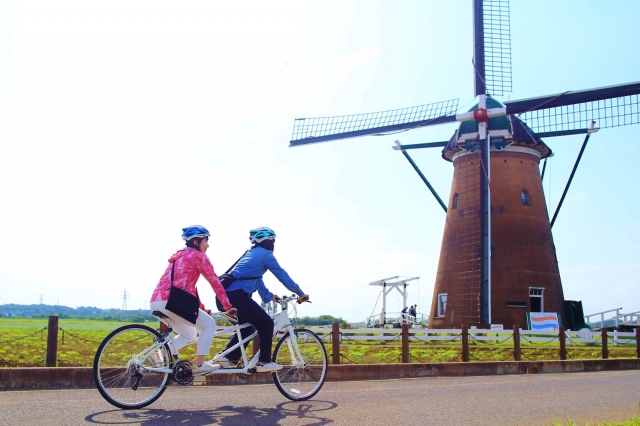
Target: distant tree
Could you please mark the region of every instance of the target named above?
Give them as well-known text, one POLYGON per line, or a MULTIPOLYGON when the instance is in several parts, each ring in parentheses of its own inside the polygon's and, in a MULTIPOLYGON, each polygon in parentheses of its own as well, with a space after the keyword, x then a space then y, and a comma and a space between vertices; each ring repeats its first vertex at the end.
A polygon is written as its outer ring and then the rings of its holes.
POLYGON ((297 318, 297 324, 302 325, 312 326, 325 325, 329 325, 335 322, 341 323, 346 322, 341 318, 337 318, 330 315, 322 315, 318 317, 310 317, 306 316, 297 318))
POLYGON ((261 306, 267 313, 271 315, 275 315, 278 311, 278 309, 279 305, 275 302, 272 301, 267 303, 261 302, 261 306))
POLYGON ((0 316, 42 318, 46 318, 51 315, 57 315, 61 318, 83 318, 108 321, 125 321, 134 322, 130 318, 135 317, 136 321, 143 320, 156 320, 151 314, 150 310, 131 310, 123 311, 119 309, 101 309, 96 307, 86 306, 81 306, 74 308, 63 306, 56 306, 41 304, 24 305, 14 304, 0 305, 0 316))
POLYGON ((131 315, 127 317, 127 321, 129 322, 138 323, 144 323, 146 319, 147 320, 146 316, 142 315, 131 315))

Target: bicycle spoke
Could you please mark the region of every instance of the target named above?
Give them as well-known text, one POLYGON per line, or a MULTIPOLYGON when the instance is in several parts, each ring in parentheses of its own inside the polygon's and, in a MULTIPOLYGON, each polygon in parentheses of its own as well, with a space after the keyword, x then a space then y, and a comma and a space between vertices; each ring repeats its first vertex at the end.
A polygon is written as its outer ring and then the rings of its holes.
POLYGON ((297 329, 293 337, 287 334, 279 341, 274 352, 274 361, 283 365, 283 369, 273 373, 274 380, 281 393, 288 398, 294 400, 305 400, 314 396, 320 389, 325 381, 328 361, 323 343, 313 332, 303 329, 297 329))
POLYGON ((160 337, 155 331, 148 327, 140 325, 128 325, 114 331, 103 341, 98 350, 94 362, 94 376, 98 389, 103 397, 112 404, 121 408, 140 408, 153 402, 164 392, 169 377, 168 373, 159 373, 146 370, 150 368, 170 368, 171 357, 165 346, 158 343, 160 337))

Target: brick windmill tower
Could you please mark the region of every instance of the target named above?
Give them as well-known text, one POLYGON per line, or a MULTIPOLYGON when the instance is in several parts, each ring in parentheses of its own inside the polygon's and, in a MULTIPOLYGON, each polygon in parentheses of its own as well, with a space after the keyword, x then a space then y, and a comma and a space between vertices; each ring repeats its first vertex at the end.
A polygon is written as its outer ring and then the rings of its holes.
POLYGON ((395 146, 407 159, 447 214, 430 318, 431 328, 450 328, 462 325, 486 327, 491 324, 525 325, 526 312, 558 312, 561 318, 564 310, 564 299, 551 230, 590 136, 599 129, 640 123, 640 82, 580 91, 568 91, 563 93, 501 103, 493 98, 511 91, 511 54, 508 0, 473 0, 474 51, 473 68, 477 105, 468 112, 458 113, 458 99, 401 109, 344 116, 295 119, 290 147, 368 135, 382 135, 429 126, 460 122, 458 129, 449 141, 395 146), (551 151, 542 139, 574 134, 586 134, 584 142, 553 218, 549 221, 542 185, 546 163, 551 151), (448 205, 443 202, 407 151, 424 148, 442 148, 442 158, 453 163, 454 173, 448 205))
MULTIPOLYGON (((484 227, 482 214, 483 208, 480 180, 486 177, 486 170, 490 170, 491 284, 489 298, 491 309, 491 322, 510 326, 526 324, 525 312, 562 312, 564 308, 563 293, 539 167, 541 159, 547 159, 552 153, 548 146, 514 115, 502 115, 491 118, 463 122, 443 150, 442 158, 453 163, 454 172, 430 316, 430 328, 459 328, 462 324, 485 326, 481 318, 483 262, 481 249, 484 227), (481 123, 487 126, 488 137, 491 141, 490 167, 485 169, 476 140, 481 123)), ((504 108, 504 105, 491 98, 487 98, 487 109, 504 108)))

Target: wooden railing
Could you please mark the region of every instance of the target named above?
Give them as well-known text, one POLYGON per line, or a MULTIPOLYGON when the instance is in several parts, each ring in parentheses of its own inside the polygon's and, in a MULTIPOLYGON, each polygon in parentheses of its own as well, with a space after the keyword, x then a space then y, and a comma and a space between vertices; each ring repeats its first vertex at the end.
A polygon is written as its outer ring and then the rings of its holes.
MULTIPOLYGON (((521 361, 523 344, 557 343, 560 360, 567 360, 567 347, 588 344, 600 348, 602 359, 609 359, 609 344, 636 347, 636 357, 640 358, 640 328, 636 329, 635 333, 614 331, 610 332, 605 328, 598 332, 584 331, 566 331, 563 326, 554 331, 524 330, 515 325, 512 330, 494 330, 470 328, 464 326, 460 329, 428 329, 410 328, 409 324, 402 324, 402 329, 368 328, 346 329, 339 328, 339 323, 333 323, 331 328, 317 327, 308 327, 324 340, 331 343, 332 364, 341 364, 341 347, 344 341, 354 342, 367 341, 390 342, 397 341, 401 347, 401 363, 410 363, 410 342, 453 344, 461 348, 461 358, 463 362, 470 362, 470 344, 485 343, 499 345, 511 342, 514 361, 521 361)), ((55 367, 57 363, 58 330, 58 316, 50 316, 47 333, 46 367, 55 367)), ((254 351, 258 347, 254 341, 254 351)))

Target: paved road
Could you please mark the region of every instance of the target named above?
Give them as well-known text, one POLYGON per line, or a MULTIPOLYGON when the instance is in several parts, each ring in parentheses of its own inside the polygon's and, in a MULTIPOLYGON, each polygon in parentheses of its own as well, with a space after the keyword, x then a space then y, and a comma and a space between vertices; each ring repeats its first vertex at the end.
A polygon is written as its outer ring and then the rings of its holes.
POLYGON ((314 400, 298 403, 285 400, 273 385, 171 387, 160 399, 146 409, 126 411, 113 408, 94 390, 0 392, 0 425, 76 425, 96 424, 141 425, 324 425, 333 423, 340 425, 552 425, 556 422, 563 424, 573 421, 579 424, 629 419, 640 413, 640 370, 610 372, 439 378, 403 379, 395 380, 327 383, 314 400))

